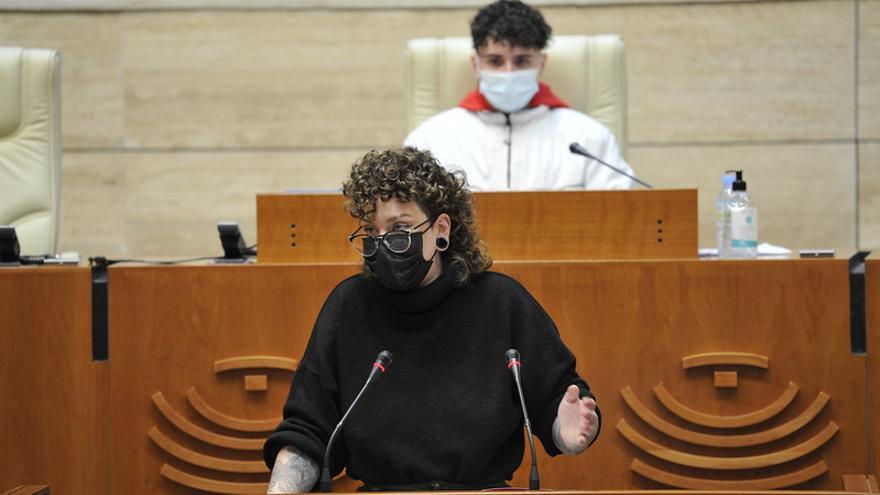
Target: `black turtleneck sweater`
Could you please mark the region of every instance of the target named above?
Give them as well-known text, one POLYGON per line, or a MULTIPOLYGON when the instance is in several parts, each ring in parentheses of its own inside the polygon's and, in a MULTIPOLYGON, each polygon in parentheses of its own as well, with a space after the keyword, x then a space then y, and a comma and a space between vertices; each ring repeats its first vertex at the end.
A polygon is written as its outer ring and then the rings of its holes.
POLYGON ((524 453, 523 419, 511 374, 505 363, 505 350, 516 347, 521 353, 523 386, 533 430, 550 456, 561 453, 553 443, 551 430, 561 398, 569 384, 578 384, 582 395, 591 395, 587 385, 575 372, 575 358, 562 342, 554 323, 533 297, 513 278, 492 272, 475 275, 466 287, 457 287, 448 269, 438 279, 424 288, 403 292, 386 291, 375 281, 358 274, 343 281, 332 291, 320 312, 301 363, 295 373, 281 423, 264 445, 264 460, 271 469, 279 449, 291 444, 321 465, 326 443, 333 429, 362 386, 379 351, 388 350, 394 355, 393 365, 373 383, 352 412, 333 447, 331 468, 334 475, 346 467, 348 475, 371 486, 415 485, 438 482, 463 487, 503 486, 520 464, 524 453))

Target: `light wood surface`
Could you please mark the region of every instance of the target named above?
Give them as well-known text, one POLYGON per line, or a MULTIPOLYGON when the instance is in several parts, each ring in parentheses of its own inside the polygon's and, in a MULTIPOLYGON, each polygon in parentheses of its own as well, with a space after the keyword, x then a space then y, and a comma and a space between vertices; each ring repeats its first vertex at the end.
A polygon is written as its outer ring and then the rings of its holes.
MULTIPOLYGON (((622 489, 600 490, 578 490, 564 489, 551 491, 556 495, 852 495, 852 492, 837 490, 806 490, 794 489, 762 490, 740 489, 735 488, 727 490, 710 490, 698 489, 694 490, 666 489, 622 489)), ((550 491, 543 488, 539 491, 512 488, 512 489, 485 490, 480 493, 496 493, 504 495, 518 494, 523 495, 536 495, 550 491)), ((474 495, 474 491, 443 491, 444 495, 474 495)), ((410 495, 414 492, 382 492, 387 495, 410 495)), ((337 492, 344 495, 355 495, 354 493, 344 492, 337 492)))
POLYGON ((621 396, 627 405, 640 420, 667 436, 689 443, 711 447, 742 447, 766 444, 792 434, 805 426, 815 418, 828 402, 830 397, 822 391, 816 398, 801 414, 789 421, 776 427, 755 433, 738 435, 719 435, 700 433, 680 427, 659 417, 654 413, 637 398, 631 388, 627 386, 621 392, 621 396))
POLYGON ((634 472, 665 485, 696 490, 705 490, 709 489, 722 490, 769 490, 793 486, 809 481, 828 472, 828 466, 824 461, 820 461, 808 467, 782 475, 750 480, 720 480, 700 478, 678 475, 663 471, 646 464, 638 459, 634 459, 631 468, 634 472))
MULTIPOLYGON (((880 253, 876 252, 867 259, 866 272, 867 327, 868 349, 868 357, 866 364, 865 373, 869 380, 870 391, 880 391, 880 302, 880 253)), ((872 441, 868 453, 872 465, 870 471, 857 471, 853 473, 872 473, 880 477, 880 393, 871 393, 869 407, 866 411, 866 421, 870 424, 872 441)))
MULTIPOLYGON (((492 192, 474 194, 480 236, 495 260, 547 260, 697 258, 697 198, 695 190, 632 190, 616 191, 492 192)), ((257 196, 257 229, 260 263, 358 262, 360 258, 348 244, 347 238, 357 227, 358 223, 342 210, 344 196, 337 194, 263 194, 257 196)))
POLYGON ((208 421, 222 427, 227 429, 245 432, 267 432, 271 431, 279 424, 282 419, 280 415, 269 419, 256 420, 237 418, 223 413, 210 406, 198 393, 195 387, 191 387, 186 393, 187 399, 192 408, 208 421))
POLYGON ((250 266, 111 267, 111 322, 114 337, 111 341, 111 391, 114 396, 114 417, 111 427, 115 445, 131 454, 113 458, 111 479, 112 493, 122 493, 135 484, 143 495, 202 493, 191 487, 209 488, 221 493, 240 490, 265 493, 268 473, 231 473, 194 465, 165 452, 147 436, 154 427, 178 446, 207 457, 256 464, 262 462, 261 447, 267 434, 265 420, 279 416, 295 366, 304 349, 317 312, 330 289, 349 274, 357 272, 357 266, 321 267, 250 266), (267 374, 268 386, 265 392, 247 392, 242 385, 244 375, 267 374), (203 403, 235 423, 222 426, 191 404, 203 403), (246 430, 226 426, 244 426, 237 420, 262 422, 260 427, 246 430), (192 401, 193 390, 201 400, 192 401))
POLYGON ((617 430, 628 440, 646 452, 666 461, 688 467, 719 470, 743 470, 769 467, 788 462, 800 458, 817 450, 827 442, 839 431, 839 427, 831 421, 820 433, 804 442, 788 449, 762 455, 743 457, 719 457, 695 455, 671 449, 650 440, 639 433, 623 419, 617 425, 617 430))
POLYGON ((72 267, 0 268, 0 412, 0 485, 29 485, 35 482, 51 486, 54 493, 69 495, 108 495, 107 484, 109 461, 109 427, 108 362, 92 362, 91 295, 91 277, 88 268, 72 267))
POLYGON ((695 410, 685 405, 674 397, 662 383, 655 386, 654 391, 657 398, 669 411, 683 420, 695 424, 709 427, 730 429, 756 425, 775 416, 791 404, 798 392, 798 387, 793 382, 789 382, 788 386, 782 394, 771 403, 757 410, 738 415, 714 415, 695 410))
MULTIPOLYGON (((849 354, 848 262, 834 259, 733 262, 705 261, 634 261, 497 263, 495 267, 522 282, 554 319, 566 343, 578 357, 578 369, 596 392, 605 422, 599 441, 582 456, 549 458, 538 453, 544 488, 651 489, 667 486, 742 487, 796 486, 800 488, 838 490, 844 474, 868 473, 868 438, 877 443, 876 416, 868 437, 866 399, 876 408, 878 378, 865 370, 878 356, 870 345, 868 358, 849 354), (799 390, 788 405, 755 425, 722 430, 689 423, 667 410, 651 392, 661 382, 671 398, 704 414, 722 417, 744 416, 774 403, 792 382, 799 390), (769 367, 716 364, 683 369, 683 357, 731 351, 768 356, 769 367), (691 468, 650 454, 661 449, 713 461, 691 468), (782 464, 723 472, 717 463, 743 463, 729 459, 771 460, 782 464), (721 390, 713 386, 714 371, 737 371, 738 388, 721 390), (633 443, 614 428, 621 419, 648 442, 633 443), (729 443, 703 445, 688 440, 718 437, 729 443), (656 424, 670 424, 690 438, 678 438, 656 424)), ((359 267, 349 264, 156 267, 111 266, 111 362, 96 365, 90 361, 89 272, 81 268, 0 270, 0 329, 4 404, 19 403, 26 415, 4 418, 1 447, 0 455, 25 461, 0 464, 0 480, 45 480, 66 493, 131 494, 194 494, 194 485, 219 490, 256 490, 267 482, 259 451, 269 420, 279 414, 296 360, 301 357, 317 312, 332 287, 359 267), (245 391, 243 376, 266 374, 267 391, 245 391), (59 302, 40 306, 41 311, 21 311, 35 300, 59 302), (70 457, 63 470, 55 462, 57 453, 70 457), (67 475, 71 461, 79 477, 67 475)), ((869 304, 870 341, 877 341, 877 308, 869 304)), ((869 277, 869 300, 877 300, 880 285, 869 277)), ((527 471, 517 471, 512 485, 526 486, 527 471)), ((343 491, 352 484, 342 479, 335 487, 343 491)))
POLYGON ((199 466, 218 471, 237 473, 267 473, 270 471, 263 461, 240 461, 218 458, 205 455, 186 448, 178 444, 162 433, 155 426, 147 433, 151 440, 164 451, 178 459, 195 466, 199 466))
POLYGON ((50 490, 49 486, 45 485, 22 485, 2 493, 2 495, 50 495, 50 490))
POLYGON ((199 426, 186 418, 182 414, 172 407, 161 392, 157 392, 152 395, 152 399, 157 409, 170 423, 183 432, 194 438, 211 445, 228 449, 250 451, 261 451, 263 442, 262 439, 253 439, 236 437, 215 433, 199 426))
POLYGON ((734 371, 715 371, 713 375, 714 377, 714 386, 720 388, 736 388, 738 384, 738 373, 734 371))
POLYGON ((682 359, 682 365, 683 369, 687 369, 701 366, 720 365, 737 365, 752 366, 767 369, 769 366, 769 357, 751 353, 735 352, 711 352, 687 356, 682 359))
POLYGON ((875 493, 880 493, 880 488, 874 475, 867 476, 863 474, 857 475, 843 475, 844 490, 849 491, 875 493))
POLYGON ((285 370, 293 372, 297 368, 298 361, 294 359, 275 356, 243 356, 230 358, 221 359, 214 362, 214 371, 218 373, 226 371, 253 368, 260 368, 285 370))
MULTIPOLYGON (((659 488, 685 479, 751 482, 730 487, 795 485, 800 488, 841 489, 841 474, 865 471, 864 358, 849 355, 847 268, 846 260, 721 262, 719 261, 642 261, 497 263, 495 268, 520 280, 554 318, 565 341, 578 357, 578 368, 597 394, 605 423, 599 441, 582 456, 549 458, 539 452, 543 487, 596 489, 659 488), (706 414, 723 417, 744 416, 773 404, 795 382, 799 391, 786 406, 752 426, 720 430, 687 423, 664 408, 651 392, 661 382, 671 397, 706 414), (731 439, 720 446, 691 444, 655 429, 619 395, 626 387, 655 416, 685 432, 731 439), (653 456, 615 430, 614 425, 623 418, 642 437, 663 448, 718 461, 687 467, 653 456), (769 356, 768 369, 745 365, 718 364, 682 369, 684 356, 736 352, 769 356), (716 370, 739 372, 737 389, 716 389, 712 379, 716 370), (739 463, 743 468, 724 474, 717 463, 739 463), (635 459, 648 468, 637 471, 632 467, 635 459), (832 433, 828 425, 839 425, 840 431, 832 433)), ((170 408, 200 429, 247 442, 266 434, 219 427, 194 407, 186 391, 197 389, 204 402, 225 416, 256 422, 277 415, 286 394, 291 372, 273 369, 214 372, 214 362, 239 356, 278 356, 299 360, 324 297, 340 280, 359 269, 356 265, 258 265, 250 266, 162 267, 112 267, 111 274, 113 340, 111 354, 121 358, 113 360, 114 441, 133 448, 132 457, 114 459, 113 486, 122 487, 141 479, 150 493, 184 494, 192 492, 163 465, 197 478, 225 483, 266 483, 263 477, 210 470, 181 461, 153 444, 148 435, 153 427, 183 447, 206 456, 248 462, 260 461, 260 454, 207 444, 169 422, 149 397, 160 390, 170 408), (268 374, 268 391, 257 393, 242 390, 242 374, 256 372, 268 374)), ((518 471, 512 485, 527 486, 527 472, 518 471)))

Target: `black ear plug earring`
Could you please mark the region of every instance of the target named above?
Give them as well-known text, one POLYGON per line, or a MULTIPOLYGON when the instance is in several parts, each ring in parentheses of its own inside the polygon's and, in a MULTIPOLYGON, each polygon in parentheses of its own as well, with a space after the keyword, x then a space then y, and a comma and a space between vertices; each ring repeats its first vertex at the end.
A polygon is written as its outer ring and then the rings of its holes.
POLYGON ((442 236, 438 236, 435 242, 436 246, 439 251, 445 251, 449 246, 449 242, 447 238, 442 236))

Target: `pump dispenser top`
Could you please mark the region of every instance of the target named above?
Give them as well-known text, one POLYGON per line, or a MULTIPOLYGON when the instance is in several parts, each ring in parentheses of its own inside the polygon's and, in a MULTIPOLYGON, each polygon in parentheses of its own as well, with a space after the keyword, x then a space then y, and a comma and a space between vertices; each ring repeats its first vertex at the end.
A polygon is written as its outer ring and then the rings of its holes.
POLYGON ((734 171, 736 175, 736 179, 734 181, 732 185, 732 191, 747 191, 747 185, 743 178, 743 171, 741 170, 734 171))

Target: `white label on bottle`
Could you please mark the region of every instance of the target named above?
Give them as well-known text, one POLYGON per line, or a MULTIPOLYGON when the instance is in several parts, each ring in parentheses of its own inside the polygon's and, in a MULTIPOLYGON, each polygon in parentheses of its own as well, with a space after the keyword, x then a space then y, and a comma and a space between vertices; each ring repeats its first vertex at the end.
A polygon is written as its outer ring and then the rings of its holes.
POLYGON ((756 207, 749 207, 748 208, 738 209, 731 211, 731 247, 757 247, 758 243, 758 220, 756 207))

